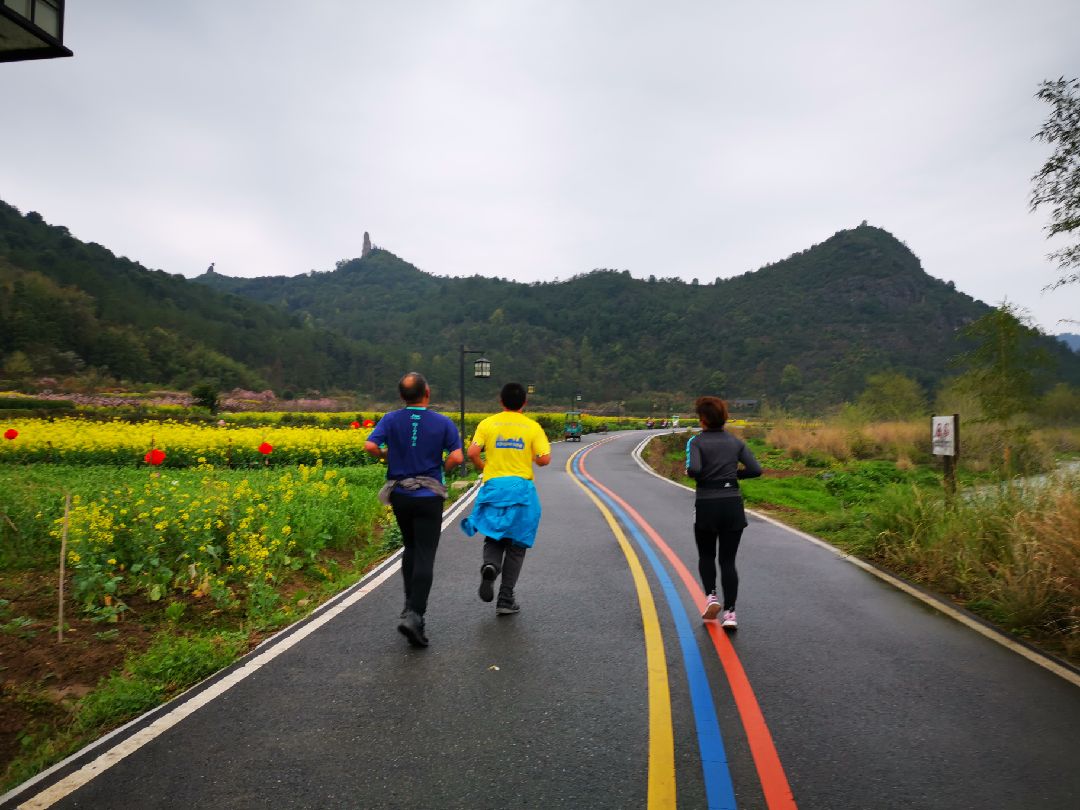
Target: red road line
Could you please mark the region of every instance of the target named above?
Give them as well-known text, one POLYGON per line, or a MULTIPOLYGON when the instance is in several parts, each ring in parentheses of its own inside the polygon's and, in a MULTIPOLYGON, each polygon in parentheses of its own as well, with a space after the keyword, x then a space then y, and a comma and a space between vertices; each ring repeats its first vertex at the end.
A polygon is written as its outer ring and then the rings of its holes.
MULTIPOLYGON (((739 658, 725 632, 720 629, 715 622, 708 622, 707 628, 729 683, 759 777, 768 808, 772 810, 794 810, 797 806, 770 733, 752 687, 739 658)), ((621 498, 598 482, 586 469, 584 454, 580 461, 581 472, 597 487, 618 503, 642 528, 676 571, 687 591, 695 601, 703 604, 703 597, 697 596, 700 589, 696 579, 669 546, 642 516, 621 498)))

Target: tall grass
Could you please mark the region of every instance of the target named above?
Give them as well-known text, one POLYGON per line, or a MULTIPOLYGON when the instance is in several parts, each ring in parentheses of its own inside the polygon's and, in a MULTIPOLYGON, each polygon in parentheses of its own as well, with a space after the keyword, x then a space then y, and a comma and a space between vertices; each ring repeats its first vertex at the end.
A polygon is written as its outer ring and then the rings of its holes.
MULTIPOLYGON (((767 444, 786 450, 795 459, 827 458, 843 462, 854 460, 889 459, 903 466, 933 463, 929 419, 920 421, 853 424, 777 422, 765 432, 767 444)), ((1053 468, 1055 454, 1080 453, 1080 428, 1049 428, 1028 432, 1006 431, 985 423, 962 424, 960 465, 970 471, 1012 475, 1044 472, 1053 468)))
POLYGON ((975 612, 1019 634, 1050 643, 1070 658, 1080 656, 1080 475, 1054 477, 1042 486, 1003 486, 956 499, 950 506, 940 492, 914 486, 894 486, 884 492, 869 513, 869 531, 853 550, 913 580, 958 599, 975 612))
POLYGON ((824 454, 840 461, 858 459, 887 458, 923 461, 930 451, 930 433, 928 424, 923 422, 885 422, 854 426, 838 424, 822 424, 800 425, 781 423, 768 430, 765 440, 768 444, 788 450, 795 457, 806 457, 815 454, 824 454))

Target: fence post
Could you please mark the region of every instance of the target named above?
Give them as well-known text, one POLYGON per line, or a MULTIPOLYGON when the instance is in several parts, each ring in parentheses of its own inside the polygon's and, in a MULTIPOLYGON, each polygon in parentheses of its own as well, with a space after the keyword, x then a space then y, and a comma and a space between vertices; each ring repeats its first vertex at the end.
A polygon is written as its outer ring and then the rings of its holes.
POLYGON ((66 492, 61 542, 58 591, 58 643, 63 643, 64 613, 64 595, 66 552, 68 533, 70 508, 72 499, 71 494, 66 492))

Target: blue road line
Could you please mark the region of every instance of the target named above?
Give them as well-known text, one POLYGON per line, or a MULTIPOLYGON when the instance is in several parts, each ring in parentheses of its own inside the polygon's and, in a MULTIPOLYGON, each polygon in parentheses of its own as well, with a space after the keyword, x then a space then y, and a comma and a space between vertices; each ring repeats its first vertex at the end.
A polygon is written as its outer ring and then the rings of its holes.
POLYGON ((694 631, 688 619, 677 589, 656 553, 643 535, 635 522, 605 493, 592 484, 581 472, 581 454, 572 461, 576 477, 610 508, 634 538, 648 560, 661 585, 676 627, 686 669, 704 777, 708 810, 736 810, 736 802, 725 750, 710 686, 694 631))

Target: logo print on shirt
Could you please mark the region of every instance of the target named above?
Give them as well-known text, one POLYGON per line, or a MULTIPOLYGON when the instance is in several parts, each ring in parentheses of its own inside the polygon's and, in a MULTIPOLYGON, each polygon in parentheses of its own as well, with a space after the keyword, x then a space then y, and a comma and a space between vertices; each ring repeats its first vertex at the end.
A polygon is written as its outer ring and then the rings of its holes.
POLYGON ((525 441, 521 438, 505 438, 498 436, 495 443, 495 447, 499 449, 504 449, 525 450, 525 441))

